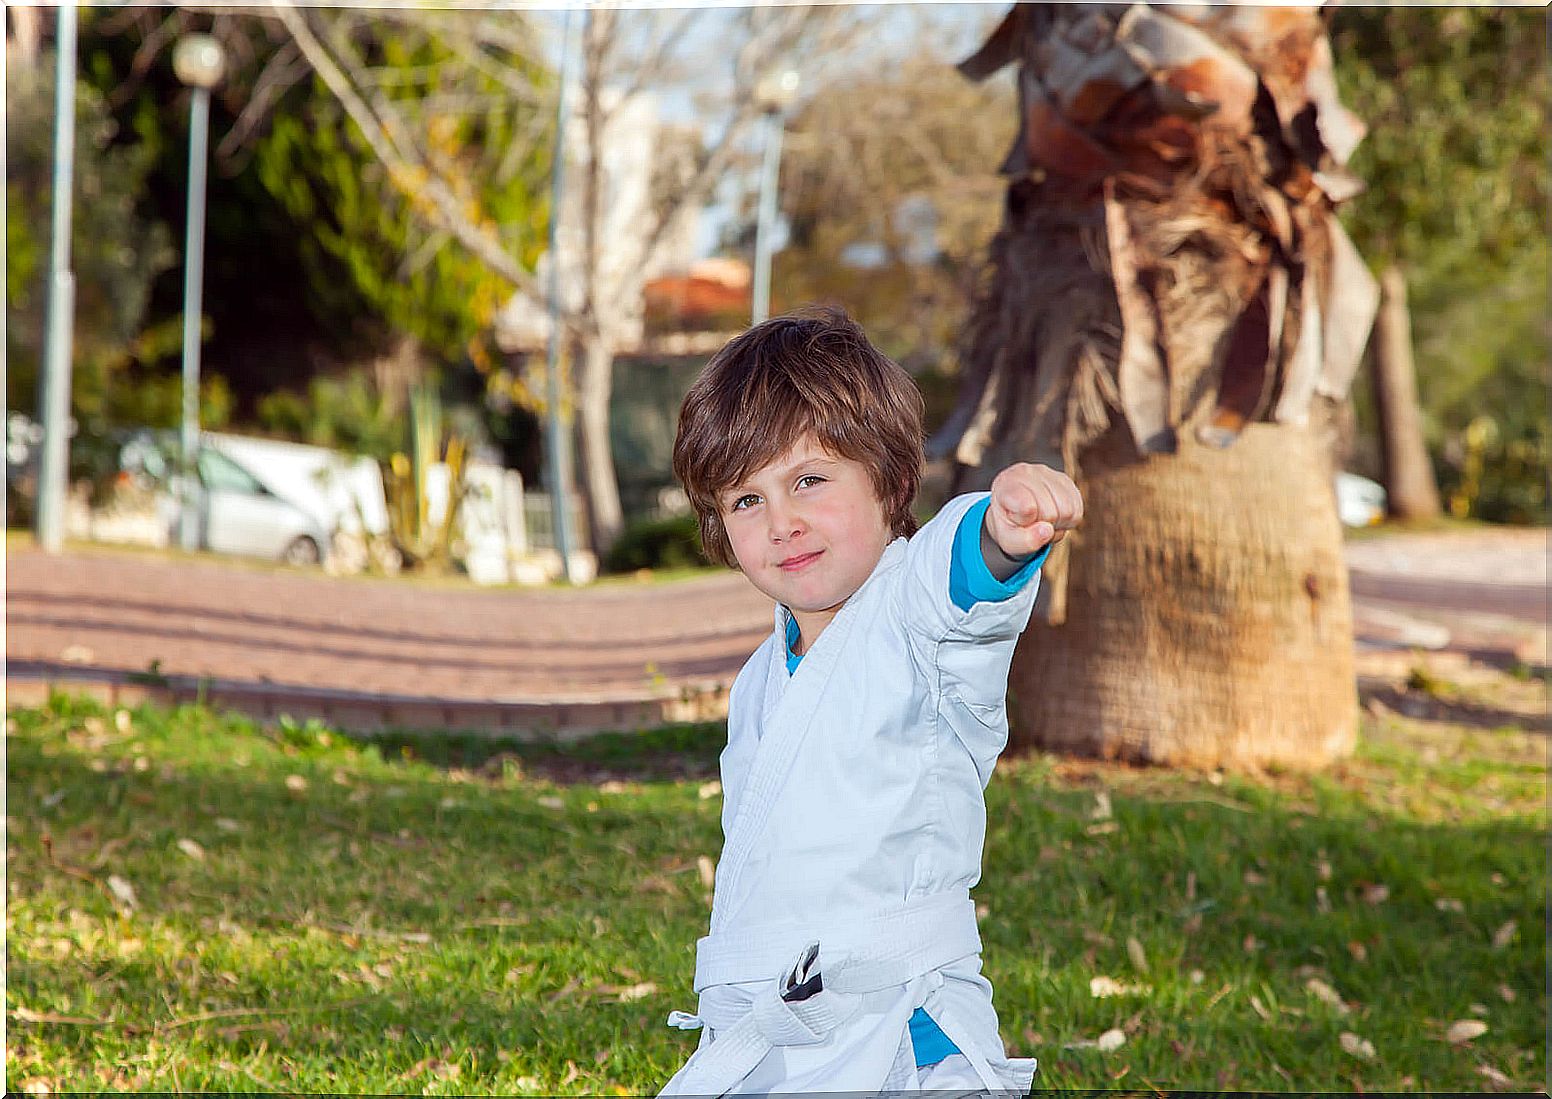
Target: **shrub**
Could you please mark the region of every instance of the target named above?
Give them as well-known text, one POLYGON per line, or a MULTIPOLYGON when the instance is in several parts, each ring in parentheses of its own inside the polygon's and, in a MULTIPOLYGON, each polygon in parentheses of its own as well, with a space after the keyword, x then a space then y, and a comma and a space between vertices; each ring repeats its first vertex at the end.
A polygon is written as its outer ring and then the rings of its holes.
POLYGON ((617 573, 646 569, 674 568, 702 566, 708 564, 700 550, 697 521, 693 515, 681 515, 667 518, 638 521, 628 526, 612 547, 604 563, 605 571, 617 573))

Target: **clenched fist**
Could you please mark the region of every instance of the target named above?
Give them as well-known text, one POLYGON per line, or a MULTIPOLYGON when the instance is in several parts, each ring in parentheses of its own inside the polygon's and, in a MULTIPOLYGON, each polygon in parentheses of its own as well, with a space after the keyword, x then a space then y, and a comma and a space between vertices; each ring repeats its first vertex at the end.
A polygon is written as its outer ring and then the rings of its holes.
POLYGON ((1034 554, 1049 543, 1058 542, 1081 522, 1084 510, 1082 498, 1074 482, 1062 472, 1043 465, 1019 463, 1001 470, 991 485, 991 502, 986 514, 986 532, 1001 551, 1010 558, 1021 558, 1034 554))

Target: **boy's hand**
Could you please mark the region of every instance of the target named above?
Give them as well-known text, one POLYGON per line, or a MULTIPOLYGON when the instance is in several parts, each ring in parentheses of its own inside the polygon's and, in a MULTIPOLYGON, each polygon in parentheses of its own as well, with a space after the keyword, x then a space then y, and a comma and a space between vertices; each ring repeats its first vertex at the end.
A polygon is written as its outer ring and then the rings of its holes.
POLYGON ((991 502, 986 514, 987 532, 1003 553, 1012 558, 1021 558, 1034 554, 1049 543, 1058 542, 1081 522, 1084 508, 1082 498, 1074 482, 1062 472, 1043 465, 1020 463, 1002 469, 991 485, 991 502))

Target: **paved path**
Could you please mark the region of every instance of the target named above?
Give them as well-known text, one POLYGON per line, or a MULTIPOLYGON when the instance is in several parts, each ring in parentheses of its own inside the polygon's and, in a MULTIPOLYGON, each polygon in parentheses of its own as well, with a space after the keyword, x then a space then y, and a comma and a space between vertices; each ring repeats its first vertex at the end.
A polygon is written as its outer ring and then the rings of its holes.
MULTIPOLYGON (((56 681, 106 685, 130 698, 150 692, 195 695, 263 714, 290 712, 352 724, 553 729, 558 733, 718 715, 733 674, 769 629, 770 604, 731 572, 665 585, 608 584, 574 591, 543 589, 476 590, 460 585, 319 576, 202 558, 192 561, 117 551, 81 549, 51 559, 28 546, 7 556, 7 697, 23 702, 56 681)), ((1488 532, 1441 536, 1397 536, 1350 544, 1358 638, 1370 645, 1507 646, 1546 645, 1546 532, 1488 532)))

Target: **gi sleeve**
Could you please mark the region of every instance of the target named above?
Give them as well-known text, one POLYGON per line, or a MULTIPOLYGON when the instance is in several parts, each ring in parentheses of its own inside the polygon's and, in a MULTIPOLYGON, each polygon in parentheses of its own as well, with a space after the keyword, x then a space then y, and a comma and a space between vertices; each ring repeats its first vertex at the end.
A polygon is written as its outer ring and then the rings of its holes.
POLYGON ((969 751, 984 784, 1007 741, 1006 681, 1015 645, 1028 622, 1036 596, 1043 554, 1034 557, 1006 582, 999 582, 990 574, 980 550, 980 526, 990 499, 986 492, 954 498, 909 541, 899 588, 899 614, 924 673, 933 679, 941 728, 955 736, 969 751))
POLYGON ((955 536, 951 558, 949 582, 951 600, 961 611, 969 611, 977 602, 998 602, 1016 595, 1035 575, 1051 551, 1050 543, 1025 559, 1016 571, 1004 580, 993 575, 985 558, 982 530, 991 498, 986 497, 972 505, 961 519, 955 536))
POLYGON ((985 492, 959 496, 948 502, 907 544, 897 598, 897 612, 904 626, 920 640, 936 645, 952 635, 965 640, 1015 639, 1026 625, 1038 587, 1038 572, 1046 551, 1036 555, 1007 581, 998 581, 989 571, 979 549, 980 526, 991 497, 985 492))

